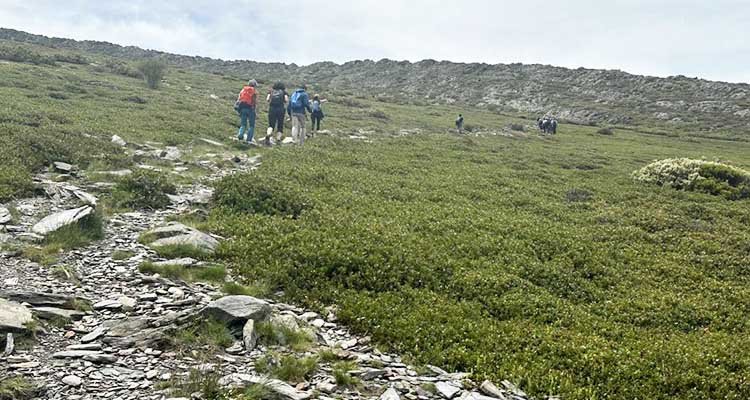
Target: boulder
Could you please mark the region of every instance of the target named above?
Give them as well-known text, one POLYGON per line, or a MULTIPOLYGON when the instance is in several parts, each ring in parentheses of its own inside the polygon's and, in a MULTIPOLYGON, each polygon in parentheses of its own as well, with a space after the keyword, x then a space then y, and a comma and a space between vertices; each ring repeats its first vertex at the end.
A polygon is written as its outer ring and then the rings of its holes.
POLYGON ((83 382, 82 383, 82 379, 74 375, 68 375, 70 376, 66 376, 62 379, 62 383, 66 384, 67 386, 76 387, 76 388, 81 386, 83 382))
POLYGON ((0 225, 4 225, 11 222, 13 218, 8 208, 0 206, 0 225))
POLYGON ((127 142, 119 136, 117 135, 113 135, 111 141, 114 144, 118 146, 123 147, 127 146, 127 142))
POLYGON ((48 216, 43 219, 33 226, 32 231, 33 233, 44 236, 56 231, 63 227, 71 225, 90 215, 94 212, 94 208, 88 205, 79 208, 62 211, 48 216))
POLYGON ((225 296, 208 304, 201 312, 204 316, 221 321, 230 325, 243 324, 248 320, 252 320, 259 322, 267 319, 271 312, 271 308, 268 302, 248 296, 225 296))
POLYGON ((29 332, 28 324, 32 323, 33 319, 31 311, 21 304, 0 298, 0 333, 24 333, 29 332))
POLYGON ((73 166, 70 164, 62 162, 54 162, 53 165, 54 169, 59 172, 65 173, 69 173, 73 170, 73 166))
POLYGON ((168 224, 149 231, 144 235, 157 239, 148 244, 149 247, 156 249, 160 247, 178 245, 189 246, 208 253, 214 253, 219 244, 218 240, 210 235, 180 223, 172 222, 168 224))

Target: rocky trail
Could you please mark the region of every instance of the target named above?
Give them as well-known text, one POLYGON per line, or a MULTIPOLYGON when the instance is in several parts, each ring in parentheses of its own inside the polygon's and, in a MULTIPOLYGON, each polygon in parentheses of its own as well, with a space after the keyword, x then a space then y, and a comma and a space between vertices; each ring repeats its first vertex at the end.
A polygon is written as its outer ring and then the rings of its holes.
MULTIPOLYGON (((204 264, 192 259, 166 260, 153 250, 160 245, 186 245, 213 251, 223 239, 168 220, 210 200, 210 182, 227 174, 259 168, 261 158, 230 154, 234 169, 220 168, 207 161, 196 162, 208 170, 206 177, 179 189, 179 194, 171 197, 173 204, 165 210, 129 212, 108 216, 103 239, 60 255, 52 267, 28 260, 24 252, 3 247, 0 257, 0 330, 6 345, 0 361, 0 382, 21 375, 41 388, 35 398, 79 400, 98 399, 176 399, 169 387, 195 373, 218 376, 221 386, 243 388, 260 384, 279 398, 294 400, 379 398, 388 400, 473 399, 523 399, 527 396, 508 381, 498 387, 487 381, 478 386, 464 373, 450 373, 433 366, 418 368, 407 365, 398 355, 381 353, 370 342, 370 338, 354 335, 336 322, 335 309, 322 316, 295 306, 246 296, 226 296, 212 284, 178 280, 139 272, 139 267, 144 261, 204 269, 204 264), (186 352, 169 345, 179 330, 210 318, 234 329, 234 344, 223 349, 186 352), (257 359, 289 354, 298 359, 316 356, 326 351, 335 359, 321 359, 315 372, 301 382, 284 382, 254 370, 257 359), (284 328, 279 332, 302 332, 313 340, 305 349, 259 343, 258 326, 263 323, 284 328), (353 367, 344 372, 361 384, 345 385, 337 380, 334 364, 345 361, 353 367), (144 232, 149 232, 149 246, 138 241, 144 232), (21 339, 30 335, 37 338, 30 342, 21 339)), ((11 226, 10 210, 0 206, 0 243, 33 243, 60 226, 77 222, 82 214, 91 213, 98 200, 88 192, 107 185, 90 183, 83 179, 58 183, 70 165, 56 165, 56 172, 39 175, 38 182, 44 189, 44 195, 15 202, 18 217, 11 226)), ((185 168, 172 150, 157 152, 175 162, 175 169, 185 168)), ((203 398, 195 392, 192 398, 203 398)))

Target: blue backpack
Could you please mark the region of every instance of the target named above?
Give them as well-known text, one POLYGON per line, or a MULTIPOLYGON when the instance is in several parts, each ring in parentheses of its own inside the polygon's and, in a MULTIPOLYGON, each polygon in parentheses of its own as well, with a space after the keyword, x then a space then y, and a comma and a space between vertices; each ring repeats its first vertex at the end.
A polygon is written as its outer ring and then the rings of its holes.
POLYGON ((293 109, 298 109, 296 110, 302 109, 304 108, 303 95, 306 92, 302 91, 296 91, 292 96, 290 100, 290 103, 293 109))

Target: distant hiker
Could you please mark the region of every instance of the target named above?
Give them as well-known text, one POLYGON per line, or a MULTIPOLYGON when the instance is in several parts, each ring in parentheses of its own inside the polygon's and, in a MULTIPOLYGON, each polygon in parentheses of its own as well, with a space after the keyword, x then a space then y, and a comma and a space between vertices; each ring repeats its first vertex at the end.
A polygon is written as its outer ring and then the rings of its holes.
POLYGON ((552 135, 556 134, 558 124, 557 120, 553 118, 550 123, 550 131, 552 135))
POLYGON ((268 113, 269 125, 266 137, 266 141, 270 143, 270 139, 273 135, 274 131, 277 132, 277 141, 281 142, 283 134, 285 111, 286 105, 289 101, 285 85, 281 82, 276 82, 267 96, 266 100, 269 104, 269 109, 268 113))
POLYGON ((289 102, 287 110, 289 115, 292 120, 292 137, 296 139, 300 145, 304 145, 305 135, 306 111, 312 113, 309 97, 306 91, 306 85, 302 84, 292 95, 289 102))
POLYGON ((456 127, 458 134, 462 134, 463 133, 464 123, 464 118, 461 113, 459 115, 455 122, 456 127))
POLYGON ((241 142, 245 136, 246 143, 253 144, 253 140, 255 127, 256 114, 257 96, 256 88, 257 86, 257 81, 253 79, 248 82, 247 86, 244 86, 239 95, 236 104, 236 108, 239 112, 241 121, 238 134, 238 138, 241 142))
POLYGON ((325 99, 320 99, 319 95, 316 93, 313 97, 311 117, 312 121, 312 126, 313 134, 320 130, 320 124, 322 120, 325 116, 322 109, 322 104, 328 101, 325 99))

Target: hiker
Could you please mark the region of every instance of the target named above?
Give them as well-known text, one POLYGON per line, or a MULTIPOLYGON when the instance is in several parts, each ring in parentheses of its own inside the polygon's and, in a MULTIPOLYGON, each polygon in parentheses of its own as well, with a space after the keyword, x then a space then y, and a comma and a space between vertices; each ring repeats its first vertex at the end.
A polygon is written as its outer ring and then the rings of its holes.
POLYGON ((268 117, 269 121, 269 125, 266 137, 266 141, 270 144, 270 139, 273 135, 274 131, 277 132, 276 140, 280 142, 283 136, 285 109, 289 99, 287 94, 285 85, 281 82, 276 82, 267 96, 266 100, 269 105, 268 117))
POLYGON ((464 121, 462 114, 459 114, 459 115, 455 122, 456 127, 458 134, 462 134, 463 133, 464 121))
POLYGON ((305 111, 312 113, 309 97, 306 91, 306 85, 302 84, 291 96, 287 109, 289 115, 292 121, 292 137, 297 139, 299 145, 303 145, 304 143, 306 133, 305 130, 305 125, 307 116, 305 111))
POLYGON ((314 137, 314 133, 320 130, 320 124, 322 120, 325 116, 322 109, 322 104, 328 101, 325 99, 320 99, 320 97, 317 93, 313 97, 312 106, 312 110, 311 115, 313 135, 314 137))
POLYGON ((246 144, 254 144, 253 140, 255 127, 256 114, 257 94, 256 90, 257 84, 257 80, 251 79, 246 86, 244 86, 239 95, 235 107, 239 114, 241 119, 238 137, 239 141, 243 141, 243 137, 246 137, 246 144))
POLYGON ((552 135, 556 134, 558 123, 556 119, 554 118, 553 117, 550 123, 550 131, 552 135))

